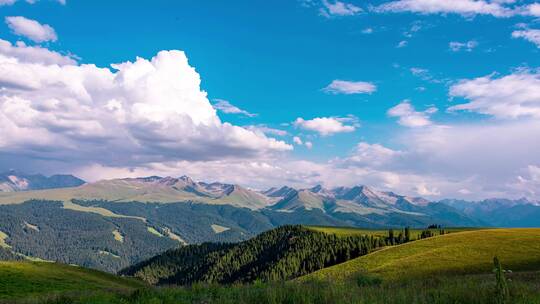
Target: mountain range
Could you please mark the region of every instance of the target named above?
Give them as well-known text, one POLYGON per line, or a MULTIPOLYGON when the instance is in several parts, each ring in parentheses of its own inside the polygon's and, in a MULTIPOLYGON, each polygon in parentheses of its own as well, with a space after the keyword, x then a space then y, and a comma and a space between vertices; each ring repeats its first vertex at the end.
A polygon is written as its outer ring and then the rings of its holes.
POLYGON ((0 192, 10 192, 30 190, 52 189, 66 187, 73 187, 80 186, 86 182, 72 175, 53 175, 49 177, 39 174, 25 174, 12 170, 0 174, 0 192))
POLYGON ((310 188, 298 189, 287 186, 258 191, 237 185, 215 182, 211 183, 197 182, 188 177, 160 177, 156 176, 107 180, 89 183, 72 176, 53 177, 19 174, 12 171, 2 175, 4 182, 0 192, 0 246, 18 256, 58 261, 110 271, 115 271, 166 250, 187 244, 196 244, 206 242, 234 242, 248 239, 262 232, 282 225, 293 224, 374 228, 425 227, 431 224, 446 226, 510 226, 523 227, 540 226, 540 207, 538 203, 524 200, 488 200, 481 202, 446 200, 434 202, 418 197, 412 197, 362 186, 327 188, 320 185, 310 188))

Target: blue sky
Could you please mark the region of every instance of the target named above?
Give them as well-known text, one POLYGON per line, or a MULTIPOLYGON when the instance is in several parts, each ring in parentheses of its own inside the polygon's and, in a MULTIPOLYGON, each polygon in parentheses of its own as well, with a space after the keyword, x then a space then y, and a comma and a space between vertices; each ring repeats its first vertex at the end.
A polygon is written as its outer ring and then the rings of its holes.
MULTIPOLYGON (((4 118, 0 117, 0 128, 18 139, 0 141, 0 167, 26 170, 48 173, 71 172, 90 180, 142 174, 192 175, 200 179, 233 181, 258 188, 288 183, 302 187, 320 183, 330 186, 364 183, 413 195, 476 198, 498 196, 539 198, 540 164, 538 137, 540 110, 539 63, 540 32, 535 32, 540 11, 534 1, 457 0, 345 1, 166 1, 42 1, 33 2, 0 0, 1 39, 12 44, 0 54, 23 65, 46 65, 66 90, 53 90, 45 75, 37 81, 41 84, 35 95, 23 92, 7 79, 0 79, 4 118), (96 76, 82 76, 79 83, 66 83, 62 75, 72 75, 65 66, 60 73, 28 54, 38 48, 69 58, 82 70, 88 64, 110 69, 112 63, 133 62, 139 57, 149 60, 163 50, 182 50, 200 78, 200 89, 208 93, 208 102, 220 105, 214 118, 221 120, 215 130, 200 132, 198 124, 186 127, 167 115, 174 110, 192 119, 207 109, 198 98, 193 104, 154 88, 129 96, 127 85, 92 83, 96 76), (122 138, 95 131, 109 123, 79 113, 78 109, 105 107, 111 111, 112 98, 125 108, 142 95, 165 100, 158 105, 165 112, 132 120, 123 118, 112 127, 126 132, 122 138), (39 112, 49 120, 40 122, 38 132, 19 122, 23 114, 13 114, 14 108, 21 113, 39 112), (57 100, 64 110, 43 110, 44 95, 57 100), (25 22, 31 20, 53 29, 53 37, 25 22), (90 97, 82 98, 64 95, 84 86, 90 97), (22 101, 8 101, 13 95, 30 102, 29 109, 20 109, 22 101), (99 84, 116 97, 101 100, 99 84), (227 123, 251 132, 225 130, 221 126, 227 123), (24 54, 15 48, 31 49, 24 54), (267 130, 276 128, 287 135, 267 130), (237 131, 243 134, 226 138, 237 131), (96 146, 108 147, 105 153, 96 146), (84 123, 85 129, 73 121, 84 123)), ((168 76, 162 74, 161 83, 168 83, 168 76)))

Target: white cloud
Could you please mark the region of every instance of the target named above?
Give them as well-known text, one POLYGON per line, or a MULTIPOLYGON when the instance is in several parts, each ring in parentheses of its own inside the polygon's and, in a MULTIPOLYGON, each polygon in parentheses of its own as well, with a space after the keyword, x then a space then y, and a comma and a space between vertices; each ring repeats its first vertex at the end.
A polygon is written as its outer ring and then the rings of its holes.
POLYGON ((333 80, 328 86, 323 89, 325 92, 335 94, 348 94, 346 95, 355 94, 370 94, 376 91, 377 87, 373 83, 369 82, 359 81, 333 80))
POLYGON ((399 48, 403 48, 407 46, 408 45, 408 41, 404 40, 403 40, 399 42, 396 47, 399 48))
POLYGON ((312 149, 313 145, 313 143, 309 141, 305 141, 305 142, 299 137, 298 136, 294 136, 293 138, 293 142, 297 145, 302 146, 302 145, 306 147, 308 149, 312 149))
POLYGON ((449 49, 454 52, 458 52, 464 50, 468 52, 470 52, 475 48, 478 46, 478 42, 474 40, 469 40, 471 41, 463 42, 456 42, 454 41, 449 43, 449 49))
POLYGON ((526 14, 536 17, 540 17, 540 3, 532 3, 527 6, 525 10, 526 10, 526 14))
POLYGON ((245 128, 254 132, 260 132, 264 134, 272 135, 277 136, 284 136, 288 135, 288 132, 284 130, 280 129, 272 128, 262 124, 261 125, 257 125, 245 126, 245 128))
POLYGON ((538 71, 523 70, 498 78, 494 75, 490 75, 473 79, 468 79, 462 80, 450 88, 450 97, 462 97, 471 101, 469 102, 453 106, 448 109, 452 111, 464 110, 494 116, 498 118, 540 117, 540 75, 538 71))
POLYGON ((295 126, 303 129, 317 132, 323 136, 327 136, 332 135, 338 133, 343 133, 352 132, 356 129, 355 125, 347 125, 344 123, 350 122, 351 118, 327 117, 319 117, 309 120, 305 120, 302 118, 297 118, 294 124, 295 126))
POLYGON ((526 197, 534 198, 538 198, 540 195, 540 166, 534 165, 530 165, 523 169, 524 173, 523 175, 518 175, 515 181, 510 183, 509 186, 510 187, 521 193, 525 193, 526 197))
POLYGON ((33 63, 41 63, 47 65, 53 64, 64 65, 75 65, 76 61, 74 57, 69 55, 65 55, 37 46, 27 46, 24 42, 20 41, 13 45, 8 41, 0 39, 0 55, 16 59, 18 62, 33 63))
POLYGON ((253 117, 257 116, 257 115, 241 109, 231 104, 229 101, 221 99, 213 99, 216 103, 212 106, 216 109, 224 113, 233 114, 239 114, 244 115, 249 117, 253 117))
MULTIPOLYGON (((12 5, 19 0, 0 0, 0 6, 8 5, 12 5)), ((28 4, 33 4, 39 1, 40 0, 27 0, 24 2, 30 3, 28 4)), ((60 4, 64 5, 66 4, 66 0, 57 0, 56 2, 60 3, 60 4)))
POLYGON ((381 167, 387 164, 395 159, 395 158, 400 156, 402 152, 393 150, 385 147, 379 144, 372 144, 365 142, 360 142, 356 147, 353 152, 345 161, 348 165, 362 166, 366 167, 375 168, 381 167))
POLYGON ((441 194, 439 190, 435 187, 429 188, 429 186, 425 183, 422 182, 417 185, 415 190, 418 195, 425 196, 440 196, 441 194))
POLYGON ((50 26, 46 24, 41 24, 35 20, 30 19, 20 16, 12 16, 4 18, 8 26, 16 35, 23 36, 33 41, 38 43, 50 41, 57 41, 57 36, 55 30, 50 26))
MULTIPOLYGON (((142 176, 155 174, 176 176, 186 174, 200 180, 237 183, 260 189, 286 184, 297 187, 306 187, 322 184, 328 187, 364 184, 406 195, 421 195, 433 199, 444 197, 451 197, 469 199, 481 199, 493 197, 504 197, 517 198, 525 196, 538 199, 540 176, 538 155, 540 155, 540 143, 537 139, 540 129, 540 121, 510 122, 498 123, 491 121, 486 124, 459 124, 441 127, 434 125, 425 128, 403 129, 402 133, 391 139, 401 146, 399 151, 379 144, 359 143, 349 156, 325 162, 317 162, 284 158, 261 158, 253 160, 233 160, 187 161, 152 163, 144 167, 124 168, 111 168, 108 177, 142 176)), ((88 180, 96 179, 95 175, 100 177, 110 170, 99 167, 92 171, 90 167, 80 169, 77 173, 88 180)))
POLYGON ((433 76, 431 72, 427 69, 422 68, 418 67, 413 67, 409 69, 412 75, 419 78, 424 81, 434 83, 442 83, 446 81, 446 80, 437 79, 437 78, 433 76))
POLYGON ((512 32, 512 37, 515 38, 521 38, 533 43, 539 48, 540 48, 540 30, 536 29, 524 29, 522 30, 517 30, 512 32))
POLYGON ((490 15, 496 17, 507 17, 511 16, 515 13, 512 8, 504 6, 504 4, 493 1, 475 0, 398 0, 385 3, 375 7, 374 10, 378 12, 410 12, 424 14, 457 14, 465 16, 484 15, 490 15))
POLYGON ((364 34, 372 34, 374 32, 373 28, 368 27, 368 28, 363 29, 362 32, 364 34))
POLYGON ((353 4, 339 1, 332 2, 328 0, 322 0, 322 6, 320 10, 321 15, 326 17, 341 16, 352 16, 358 14, 362 12, 361 8, 353 4))
POLYGON ((135 61, 112 65, 115 71, 90 65, 52 65, 23 62, 13 57, 0 56, 0 125, 2 129, 0 140, 0 158, 8 159, 8 155, 18 155, 32 161, 40 159, 59 160, 80 164, 92 162, 107 166, 141 166, 148 163, 178 160, 249 159, 292 149, 288 144, 244 128, 221 122, 204 91, 200 90, 200 76, 189 64, 184 53, 180 51, 162 51, 150 60, 139 58, 135 61))
POLYGON ((432 124, 429 115, 437 112, 437 109, 433 107, 428 108, 425 112, 419 112, 414 109, 409 100, 404 100, 399 104, 388 110, 387 114, 391 117, 399 117, 398 123, 404 126, 411 127, 424 127, 432 124))

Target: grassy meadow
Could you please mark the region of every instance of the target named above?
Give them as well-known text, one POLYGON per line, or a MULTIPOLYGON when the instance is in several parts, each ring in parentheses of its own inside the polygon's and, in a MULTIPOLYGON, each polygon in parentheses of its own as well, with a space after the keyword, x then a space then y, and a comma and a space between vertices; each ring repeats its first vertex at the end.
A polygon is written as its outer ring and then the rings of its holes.
MULTIPOLYGON (((340 236, 365 235, 381 237, 388 237, 389 229, 368 229, 349 227, 340 227, 318 226, 309 226, 307 227, 315 231, 333 234, 340 236)), ((429 230, 435 235, 440 235, 440 229, 416 229, 410 228, 411 238, 415 239, 419 239, 420 234, 425 230, 429 230)), ((464 231, 476 230, 478 228, 444 228, 445 233, 463 232, 464 231)), ((401 229, 393 229, 396 236, 404 230, 401 229)))
POLYGON ((327 279, 335 282, 354 278, 360 274, 367 274, 386 280, 400 280, 445 275, 488 273, 492 270, 492 258, 497 255, 503 262, 506 268, 515 271, 523 271, 540 270, 540 229, 489 229, 487 230, 477 230, 452 233, 385 248, 375 252, 344 263, 320 270, 300 279, 327 279))
MULTIPOLYGON (((168 286, 164 287, 153 287, 136 281, 78 267, 50 263, 8 262, 0 263, 0 303, 48 304, 91 303, 106 303, 125 304, 129 303, 150 304, 197 303, 201 304, 226 303, 255 303, 260 304, 295 303, 407 303, 436 304, 501 303, 497 297, 497 281, 493 272, 493 257, 498 255, 504 269, 512 271, 504 273, 509 292, 503 303, 540 303, 540 229, 489 229, 456 232, 385 248, 342 264, 333 266, 289 282, 258 282, 247 285, 207 285, 197 284, 187 287, 168 286)), ((337 230, 340 234, 357 233, 356 229, 348 230, 341 228, 337 230)))
POLYGON ((65 293, 75 293, 104 291, 114 293, 128 293, 132 292, 138 288, 144 287, 144 285, 138 281, 131 279, 126 279, 110 274, 80 267, 56 263, 40 262, 10 262, 0 261, 0 302, 10 303, 16 299, 33 298, 41 298, 44 296, 52 296, 65 293))

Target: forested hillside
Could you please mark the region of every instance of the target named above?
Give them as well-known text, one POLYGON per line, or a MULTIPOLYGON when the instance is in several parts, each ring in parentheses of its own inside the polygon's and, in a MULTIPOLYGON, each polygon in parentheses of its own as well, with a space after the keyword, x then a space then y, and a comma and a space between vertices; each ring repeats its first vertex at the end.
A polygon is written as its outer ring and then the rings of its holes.
POLYGON ((263 233, 253 239, 236 244, 213 244, 209 243, 188 246, 178 249, 168 251, 149 260, 123 270, 119 274, 138 277, 152 284, 172 284, 189 285, 197 282, 226 284, 252 282, 256 280, 269 281, 286 280, 310 273, 319 269, 341 263, 353 258, 363 255, 385 245, 387 240, 381 237, 359 235, 340 237, 336 235, 319 232, 300 226, 285 226, 263 233))

